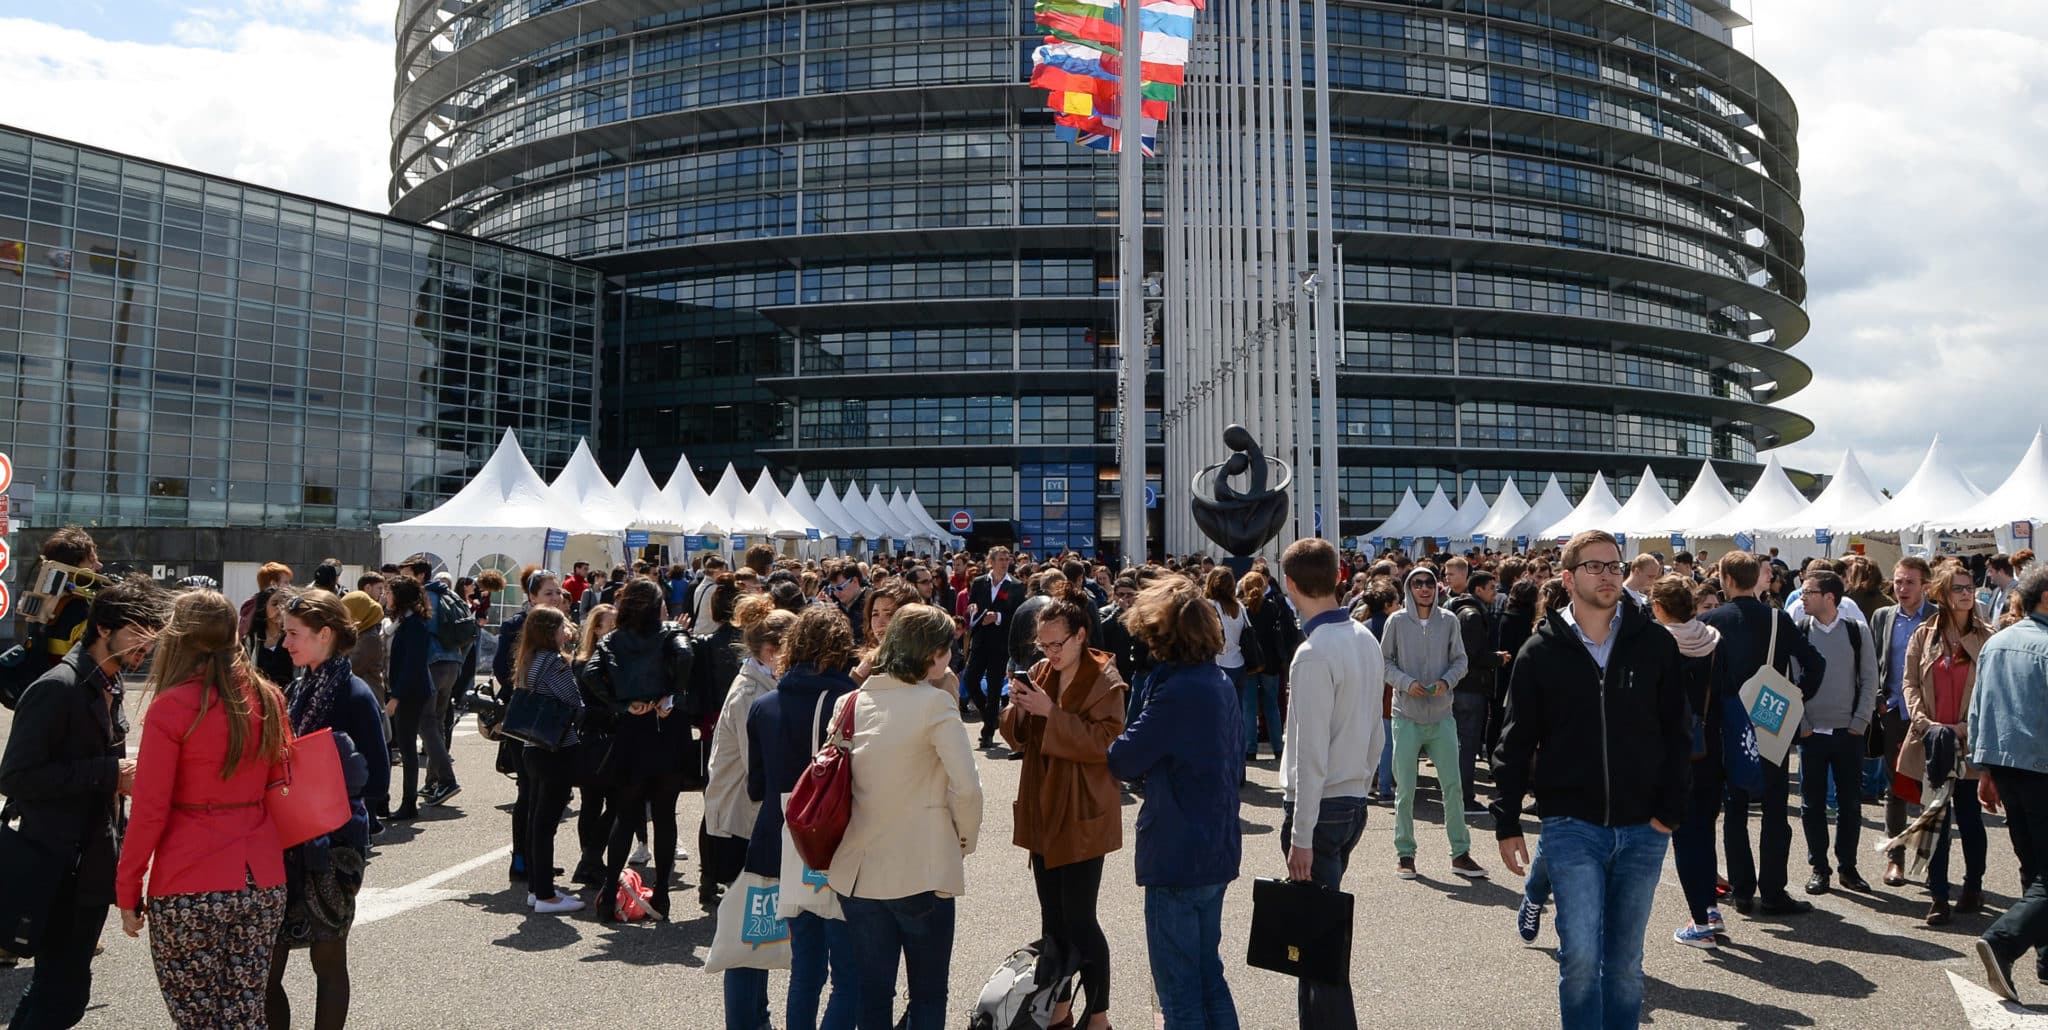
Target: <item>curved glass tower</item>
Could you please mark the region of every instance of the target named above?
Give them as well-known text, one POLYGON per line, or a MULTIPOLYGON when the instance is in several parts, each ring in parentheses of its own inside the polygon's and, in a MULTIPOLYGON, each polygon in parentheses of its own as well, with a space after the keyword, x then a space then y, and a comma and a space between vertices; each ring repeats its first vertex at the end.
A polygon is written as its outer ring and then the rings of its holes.
MULTIPOLYGON (((395 214, 591 262, 610 278, 598 423, 608 469, 638 447, 657 466, 683 452, 709 475, 726 461, 917 490, 939 516, 958 507, 1039 547, 1095 547, 1115 539, 1115 161, 1055 140, 1041 94, 1024 85, 1037 35, 1028 0, 647 3, 624 0, 406 0, 400 11, 390 194, 395 214)), ((1739 16, 1712 0, 1329 0, 1334 205, 1346 266, 1338 412, 1344 532, 1377 522, 1407 485, 1485 488, 1559 472, 1569 490, 1599 469, 1626 485, 1646 464, 1687 482, 1706 456, 1738 479, 1759 450, 1805 436, 1809 422, 1772 405, 1811 378, 1786 349, 1807 332, 1794 105, 1780 83, 1732 44, 1739 16)), ((1152 339, 1150 405, 1180 349, 1152 339)), ((1154 416, 1152 476, 1163 466, 1154 416)), ((1150 210, 1164 201, 1155 168, 1150 210)))

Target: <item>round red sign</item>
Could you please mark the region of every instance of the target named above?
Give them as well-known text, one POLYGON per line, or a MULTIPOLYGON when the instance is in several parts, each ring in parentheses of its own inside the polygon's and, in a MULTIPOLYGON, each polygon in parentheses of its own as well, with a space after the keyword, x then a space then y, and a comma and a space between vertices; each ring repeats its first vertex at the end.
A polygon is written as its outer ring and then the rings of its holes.
POLYGON ((10 563, 10 550, 4 538, 0 538, 0 574, 4 574, 10 563))
POLYGON ((10 458, 4 452, 0 452, 0 494, 4 494, 10 488, 13 472, 13 467, 10 458))
POLYGON ((958 533, 966 533, 971 532, 973 525, 973 520, 971 512, 967 510, 958 510, 953 513, 950 520, 952 529, 958 533))
POLYGON ((11 600, 6 587, 4 583, 0 583, 0 618, 5 618, 11 609, 11 600))

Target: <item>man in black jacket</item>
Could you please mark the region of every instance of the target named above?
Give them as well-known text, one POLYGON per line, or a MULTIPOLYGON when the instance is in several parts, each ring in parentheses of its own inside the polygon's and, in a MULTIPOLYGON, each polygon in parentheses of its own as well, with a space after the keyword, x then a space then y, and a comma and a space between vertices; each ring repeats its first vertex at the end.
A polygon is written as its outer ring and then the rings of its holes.
POLYGON ((969 649, 963 685, 980 711, 982 719, 980 745, 984 750, 992 747, 1000 712, 1008 656, 1009 622, 1026 597, 1026 584, 1008 577, 1012 555, 1006 547, 996 546, 987 552, 988 574, 975 578, 968 586, 969 649))
POLYGON ((1641 1014, 1643 939, 1670 836, 1684 810, 1689 782, 1691 728, 1681 681, 1680 654, 1675 640, 1639 606, 1621 601, 1621 584, 1626 568, 1614 537, 1599 530, 1574 536, 1563 551, 1563 579, 1573 603, 1547 616, 1513 661, 1502 741, 1493 761, 1498 797, 1492 808, 1502 861, 1518 875, 1530 865, 1519 817, 1540 750, 1544 774, 1536 796, 1544 822, 1540 850, 1552 883, 1559 914, 1561 1016, 1564 1027, 1634 1026, 1641 1014))
POLYGON ((48 900, 50 907, 29 985, 15 1009, 11 1027, 62 1028, 77 1025, 89 1003, 92 955, 114 897, 119 796, 131 790, 135 767, 114 727, 120 675, 138 671, 154 649, 156 633, 166 622, 168 607, 163 590, 139 575, 101 588, 93 600, 80 644, 29 687, 20 701, 0 765, 0 793, 7 796, 7 815, 20 817, 19 832, 69 871, 48 900))
POLYGON ((1458 618, 1469 669, 1454 687, 1453 712, 1457 732, 1466 816, 1484 815, 1486 810, 1478 804, 1475 780, 1477 758, 1484 745, 1485 728, 1495 692, 1498 670, 1502 664, 1497 619, 1494 609, 1496 583, 1494 574, 1483 570, 1453 578, 1447 566, 1446 582, 1462 577, 1466 589, 1451 598, 1446 608, 1458 618))
MULTIPOLYGON (((1756 556, 1733 550, 1721 558, 1722 581, 1731 599, 1698 619, 1721 635, 1714 689, 1715 696, 1732 696, 1764 666, 1776 622, 1776 649, 1772 659, 1774 669, 1789 676, 1795 659, 1800 669, 1796 682, 1804 700, 1812 700, 1822 684, 1827 662, 1809 642, 1789 614, 1755 597, 1764 570, 1756 556)), ((1759 842, 1760 862, 1753 857, 1747 828, 1751 794, 1729 783, 1723 828, 1723 846, 1734 907, 1742 914, 1795 915, 1811 911, 1811 903, 1793 899, 1786 890, 1792 834, 1787 814, 1788 781, 1785 766, 1763 760, 1759 842)))

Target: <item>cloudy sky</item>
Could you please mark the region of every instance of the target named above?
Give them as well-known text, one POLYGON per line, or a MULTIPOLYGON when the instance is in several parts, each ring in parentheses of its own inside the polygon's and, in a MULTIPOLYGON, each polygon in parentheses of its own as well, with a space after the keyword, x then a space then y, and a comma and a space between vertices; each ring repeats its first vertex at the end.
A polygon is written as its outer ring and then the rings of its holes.
MULTIPOLYGON (((1813 332, 1795 351, 1817 370, 1814 384, 1788 404, 1819 424, 1815 436, 1783 452, 1787 464, 1832 472, 1845 447, 1854 447, 1880 488, 1903 486, 1937 431, 1957 463, 1987 491, 2012 468, 2047 409, 2034 392, 2048 367, 2048 291, 2038 254, 2048 226, 2048 27, 2039 16, 2041 0, 1736 0, 1757 23, 1742 39, 1787 84, 1798 102, 1813 332)), ((0 0, 0 121, 370 209, 384 208, 393 59, 392 0, 76 0, 58 3, 0 0)))

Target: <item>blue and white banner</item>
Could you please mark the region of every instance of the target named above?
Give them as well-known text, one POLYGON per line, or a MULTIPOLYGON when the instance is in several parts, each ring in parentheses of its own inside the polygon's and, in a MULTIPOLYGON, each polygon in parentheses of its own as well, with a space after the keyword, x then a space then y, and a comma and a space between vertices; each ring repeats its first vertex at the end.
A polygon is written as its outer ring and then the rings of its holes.
POLYGON ((546 532, 545 551, 558 552, 565 549, 568 537, 567 531, 551 529, 546 532))
POLYGON ((1755 539, 1753 535, 1745 533, 1736 533, 1733 538, 1735 548, 1742 551, 1753 551, 1755 547, 1755 539))

